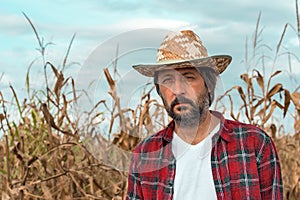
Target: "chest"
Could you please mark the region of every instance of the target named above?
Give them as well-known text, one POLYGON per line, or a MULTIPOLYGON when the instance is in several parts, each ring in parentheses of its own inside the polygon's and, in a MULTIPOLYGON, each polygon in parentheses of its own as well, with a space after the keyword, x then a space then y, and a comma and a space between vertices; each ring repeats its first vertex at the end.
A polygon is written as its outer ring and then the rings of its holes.
POLYGON ((255 152, 255 148, 250 145, 244 144, 242 146, 236 143, 229 143, 221 142, 213 147, 211 157, 211 164, 214 180, 217 196, 218 194, 218 199, 248 199, 250 196, 250 199, 260 199, 260 190, 259 175, 259 171, 257 167, 257 157, 255 152))

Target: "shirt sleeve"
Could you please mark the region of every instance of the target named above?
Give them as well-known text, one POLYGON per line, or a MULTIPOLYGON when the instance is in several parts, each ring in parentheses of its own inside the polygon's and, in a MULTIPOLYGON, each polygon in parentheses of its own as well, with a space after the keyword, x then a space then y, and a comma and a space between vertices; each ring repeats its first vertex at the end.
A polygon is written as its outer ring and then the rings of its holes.
POLYGON ((262 199, 282 200, 283 198, 283 186, 281 172, 280 164, 277 152, 274 144, 270 137, 265 134, 264 133, 264 137, 260 146, 261 147, 259 153, 257 163, 258 161, 258 169, 260 181, 260 185, 261 195, 262 199))
POLYGON ((135 157, 135 153, 133 153, 133 154, 130 165, 129 169, 128 178, 128 187, 127 191, 126 200, 139 200, 143 199, 141 186, 140 181, 139 174, 136 169, 136 161, 137 161, 135 157))

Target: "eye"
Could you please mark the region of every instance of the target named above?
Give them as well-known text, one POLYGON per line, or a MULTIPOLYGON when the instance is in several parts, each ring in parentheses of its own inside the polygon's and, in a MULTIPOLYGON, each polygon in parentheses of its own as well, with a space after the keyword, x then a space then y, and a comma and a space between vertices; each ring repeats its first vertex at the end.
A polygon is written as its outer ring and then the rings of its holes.
POLYGON ((173 82, 173 79, 170 77, 166 77, 168 78, 164 78, 162 81, 163 84, 169 84, 173 82))
POLYGON ((195 77, 191 75, 187 75, 186 77, 185 75, 185 79, 188 81, 192 81, 195 80, 195 77))
POLYGON ((161 83, 164 84, 171 84, 174 80, 175 79, 171 76, 166 76, 162 78, 161 83))

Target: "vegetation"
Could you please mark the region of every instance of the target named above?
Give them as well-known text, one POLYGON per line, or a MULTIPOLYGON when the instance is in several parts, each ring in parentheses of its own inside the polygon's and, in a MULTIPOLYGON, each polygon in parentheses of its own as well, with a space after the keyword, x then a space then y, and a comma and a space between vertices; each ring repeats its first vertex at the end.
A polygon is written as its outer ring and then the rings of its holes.
MULTIPOLYGON (((0 189, 1 199, 123 199, 126 191, 127 167, 130 156, 130 152, 139 141, 143 138, 159 129, 167 123, 163 107, 151 95, 153 88, 146 90, 136 108, 121 108, 116 88, 116 81, 112 77, 108 69, 104 69, 105 76, 110 88, 109 94, 113 103, 109 106, 105 100, 100 100, 88 113, 76 113, 77 102, 84 95, 89 95, 82 91, 77 91, 75 80, 71 77, 65 78, 64 71, 74 37, 73 36, 61 67, 43 59, 44 77, 46 84, 45 89, 37 91, 32 89, 30 85, 29 67, 26 80, 28 99, 19 99, 12 85, 11 90, 14 97, 14 102, 8 102, 0 91, 0 128, 4 135, 0 141, 0 189), (103 123, 104 113, 109 113, 110 119, 108 133, 114 135, 107 137, 95 128, 103 123), (18 114, 18 120, 8 112, 7 107, 9 103, 15 103, 18 114), (50 85, 48 77, 53 77, 54 83, 50 85), (114 132, 114 127, 119 127, 118 132, 114 132)), ((285 199, 295 200, 300 198, 300 102, 299 86, 293 91, 285 87, 283 83, 271 84, 271 80, 276 76, 282 75, 280 70, 272 71, 268 78, 257 67, 258 60, 263 64, 259 65, 264 68, 265 55, 256 52, 261 45, 258 39, 261 32, 259 28, 260 16, 259 16, 252 44, 253 54, 249 57, 246 53, 245 63, 247 72, 242 74, 241 78, 244 83, 233 87, 217 100, 217 106, 223 107, 226 113, 228 108, 233 119, 240 120, 244 119, 249 123, 259 126, 267 131, 272 137, 276 144, 282 166, 285 194, 285 199), (282 133, 280 128, 271 120, 275 110, 279 110, 285 117, 288 112, 294 112, 294 133, 282 133), (235 99, 231 97, 236 90, 242 102, 242 106, 236 112, 233 106, 235 99), (224 102, 227 97, 231 107, 225 106, 224 102)), ((39 44, 39 49, 43 57, 47 45, 43 43, 31 21, 24 14, 32 27, 39 44)), ((280 48, 288 25, 286 25, 276 49, 272 68, 273 70, 280 54, 280 48)), ((299 17, 297 31, 300 38, 299 17)), ((248 52, 248 44, 245 51, 248 52)))

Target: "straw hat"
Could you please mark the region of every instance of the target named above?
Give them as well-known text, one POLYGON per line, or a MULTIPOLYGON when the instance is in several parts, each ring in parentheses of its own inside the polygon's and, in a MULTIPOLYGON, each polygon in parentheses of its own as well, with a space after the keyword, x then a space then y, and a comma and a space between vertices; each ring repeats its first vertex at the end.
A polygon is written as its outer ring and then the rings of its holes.
POLYGON ((134 65, 133 68, 142 74, 149 77, 153 77, 155 72, 164 69, 174 69, 192 67, 209 67, 214 68, 217 72, 222 73, 227 67, 230 63, 232 58, 228 55, 220 55, 208 56, 207 51, 198 35, 196 35, 193 31, 189 30, 183 30, 179 32, 173 32, 167 35, 161 44, 158 50, 156 61, 156 63, 152 64, 144 64, 134 65))

